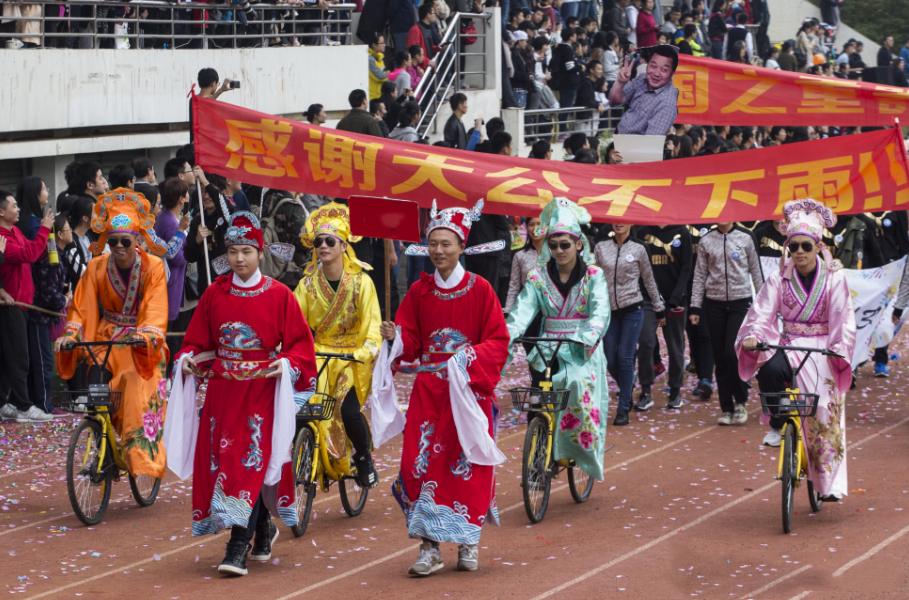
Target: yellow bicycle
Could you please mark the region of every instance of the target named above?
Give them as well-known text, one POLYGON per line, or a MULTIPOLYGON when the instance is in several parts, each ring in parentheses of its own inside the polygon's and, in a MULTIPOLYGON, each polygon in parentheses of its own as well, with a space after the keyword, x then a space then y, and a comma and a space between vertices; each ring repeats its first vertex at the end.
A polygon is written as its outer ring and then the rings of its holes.
POLYGON ((88 371, 88 390, 65 390, 55 404, 61 410, 84 415, 83 419, 76 428, 71 436, 67 452, 67 490, 75 514, 80 521, 89 526, 95 525, 101 521, 108 507, 113 480, 119 481, 122 473, 128 473, 132 494, 141 508, 154 504, 159 491, 161 479, 144 474, 136 475, 129 473, 124 458, 120 451, 111 417, 120 408, 123 392, 110 389, 111 372, 106 369, 113 346, 131 345, 144 346, 144 342, 118 341, 69 343, 66 347, 67 351, 80 347, 86 348, 94 364, 88 371), (91 347, 107 347, 103 360, 99 360, 91 347))
POLYGON ((585 503, 591 495, 595 480, 577 466, 573 460, 554 461, 552 447, 558 421, 557 414, 566 408, 569 399, 570 389, 554 389, 551 374, 562 343, 580 343, 562 338, 542 338, 524 337, 515 341, 532 344, 540 356, 544 356, 537 344, 544 343, 556 343, 555 349, 547 365, 539 388, 523 387, 510 389, 513 409, 528 413, 528 427, 525 437, 523 453, 521 486, 526 514, 532 523, 542 522, 547 510, 551 487, 551 479, 564 467, 568 469, 568 484, 573 499, 578 503, 585 503))
MULTIPOLYGON (((297 414, 297 426, 298 430, 292 452, 293 468, 296 491, 296 510, 299 524, 290 527, 296 537, 303 536, 307 528, 318 483, 325 492, 334 482, 320 465, 320 449, 325 442, 319 423, 323 420, 331 419, 337 404, 337 399, 323 391, 315 393, 309 403, 304 405, 297 414)), ((368 496, 368 489, 360 486, 354 475, 342 477, 338 483, 341 502, 346 514, 351 517, 359 516, 365 506, 368 496)), ((363 364, 351 354, 321 353, 316 352, 316 357, 323 361, 318 373, 319 380, 330 360, 341 360, 363 364)))
MULTIPOLYGON (((785 421, 782 430, 782 438, 777 479, 782 482, 782 498, 783 529, 786 534, 791 532, 795 488, 799 487, 808 474, 809 464, 803 441, 801 419, 815 416, 818 407, 819 395, 814 393, 803 393, 795 386, 783 392, 760 393, 762 408, 765 415, 783 417, 785 421)), ((800 347, 760 344, 753 351, 778 350, 804 352, 804 357, 793 373, 793 385, 812 352, 831 357, 843 358, 842 356, 822 348, 800 347)), ((812 512, 819 512, 824 503, 820 494, 815 492, 812 481, 807 478, 807 489, 812 512)))

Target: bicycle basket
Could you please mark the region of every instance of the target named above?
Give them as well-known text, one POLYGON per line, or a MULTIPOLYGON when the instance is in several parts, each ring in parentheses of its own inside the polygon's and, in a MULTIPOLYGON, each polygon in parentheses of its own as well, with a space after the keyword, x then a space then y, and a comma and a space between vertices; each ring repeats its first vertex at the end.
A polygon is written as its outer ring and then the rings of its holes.
POLYGON ((297 419, 305 421, 318 421, 330 419, 337 399, 325 393, 318 392, 313 394, 309 402, 301 407, 297 414, 297 419))
POLYGON ((517 411, 526 412, 532 411, 539 412, 557 412, 565 409, 567 405, 569 394, 569 389, 563 389, 548 391, 544 391, 538 388, 514 388, 509 390, 512 396, 512 408, 517 411))
POLYGON ((815 416, 818 407, 819 395, 810 393, 780 392, 760 393, 762 409, 763 413, 768 416, 788 416, 811 417, 815 416))
POLYGON ((70 390, 62 391, 60 396, 55 403, 55 407, 67 412, 76 413, 94 413, 105 412, 111 414, 116 413, 120 407, 123 391, 111 391, 107 384, 96 385, 92 383, 87 390, 70 390))

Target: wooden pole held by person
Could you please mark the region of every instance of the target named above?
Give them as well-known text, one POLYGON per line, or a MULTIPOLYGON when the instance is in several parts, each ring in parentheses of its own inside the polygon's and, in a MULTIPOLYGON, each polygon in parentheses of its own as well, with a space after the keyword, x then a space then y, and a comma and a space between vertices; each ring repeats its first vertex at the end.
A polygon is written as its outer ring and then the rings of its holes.
POLYGON ((384 262, 385 270, 385 321, 391 321, 390 301, 391 283, 390 271, 391 273, 390 259, 391 253, 394 252, 393 243, 390 239, 384 239, 385 254, 385 258, 384 262))
MULTIPOLYGON (((208 242, 207 238, 203 238, 202 244, 203 244, 204 255, 208 285, 212 283, 210 271, 210 265, 208 251, 208 242)), ((198 197, 200 212, 200 227, 205 225, 204 219, 205 213, 202 197, 202 188, 201 184, 197 182, 198 197)), ((210 236, 213 232, 208 232, 210 236)))

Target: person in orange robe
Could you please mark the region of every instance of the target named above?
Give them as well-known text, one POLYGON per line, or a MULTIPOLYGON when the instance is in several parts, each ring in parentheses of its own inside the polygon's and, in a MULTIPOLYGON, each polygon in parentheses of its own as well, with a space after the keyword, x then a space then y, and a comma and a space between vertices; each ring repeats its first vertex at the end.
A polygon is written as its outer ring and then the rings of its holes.
POLYGON ((102 195, 93 209, 92 229, 101 236, 90 248, 95 257, 89 263, 75 290, 63 334, 55 343, 57 370, 62 379, 72 378, 80 361, 89 359, 85 349, 67 350, 68 342, 123 340, 141 340, 145 346, 114 346, 107 367, 112 374, 111 389, 123 392, 120 408, 111 418, 120 440, 130 474, 163 478, 166 465, 165 449, 161 442, 165 414, 164 371, 168 357, 165 339, 168 315, 168 301, 164 262, 139 248, 140 236, 151 252, 161 257, 167 250, 148 235, 155 221, 146 198, 128 189, 119 188, 102 195), (111 253, 98 256, 107 244, 111 253))

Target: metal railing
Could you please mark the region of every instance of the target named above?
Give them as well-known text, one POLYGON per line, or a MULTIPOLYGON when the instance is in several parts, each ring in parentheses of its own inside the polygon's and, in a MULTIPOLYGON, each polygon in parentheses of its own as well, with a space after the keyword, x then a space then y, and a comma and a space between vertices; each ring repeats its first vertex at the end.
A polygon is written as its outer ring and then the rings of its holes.
POLYGON ((61 4, 41 0, 17 6, 39 5, 42 13, 37 16, 4 16, 2 20, 24 23, 16 29, 29 29, 28 23, 39 23, 38 31, 23 31, 0 34, 0 38, 8 38, 6 48, 19 48, 25 40, 30 45, 75 48, 208 48, 351 44, 351 12, 356 8, 355 4, 330 4, 326 11, 314 3, 270 4, 240 0, 234 3, 216 4, 193 2, 180 3, 157 0, 133 0, 129 2, 112 2, 108 0, 79 0, 78 4, 61 4), (62 7, 64 14, 57 13, 62 7))
POLYGON ((598 137, 607 130, 614 131, 625 111, 623 106, 607 107, 602 114, 598 114, 596 110, 584 107, 576 107, 553 109, 544 109, 524 110, 524 122, 525 130, 524 139, 532 143, 539 139, 546 139, 552 142, 556 141, 562 136, 577 132, 583 132, 592 137, 598 137))
POLYGON ((475 86, 467 85, 467 78, 479 79, 477 89, 487 89, 487 28, 492 18, 491 13, 455 13, 451 18, 447 28, 443 34, 440 48, 444 48, 433 59, 437 67, 427 70, 414 92, 422 110, 422 115, 415 128, 422 137, 426 136, 430 128, 436 126, 439 108, 446 102, 452 93, 475 86), (461 23, 469 21, 476 27, 476 33, 462 33, 461 23), (482 66, 477 70, 468 70, 475 68, 468 65, 468 60, 472 66, 477 60, 482 66), (468 44, 465 38, 476 38, 474 42, 468 44))

